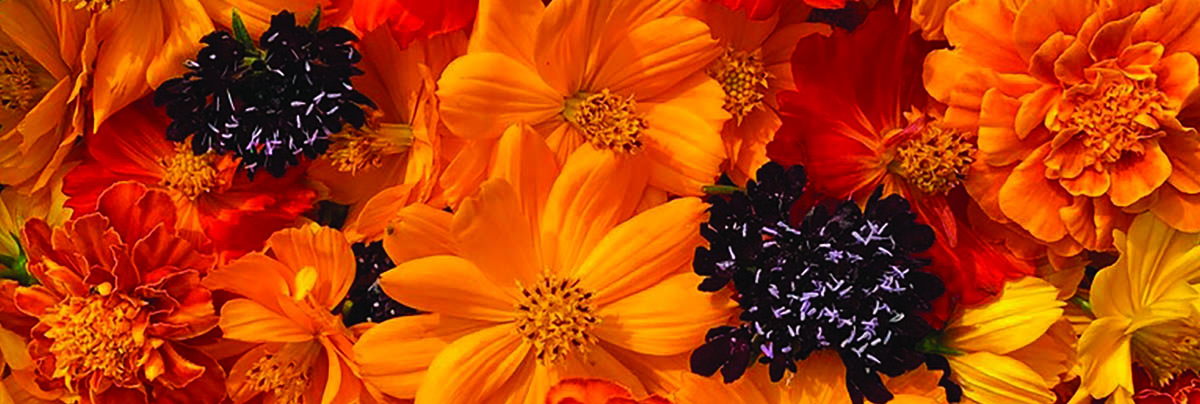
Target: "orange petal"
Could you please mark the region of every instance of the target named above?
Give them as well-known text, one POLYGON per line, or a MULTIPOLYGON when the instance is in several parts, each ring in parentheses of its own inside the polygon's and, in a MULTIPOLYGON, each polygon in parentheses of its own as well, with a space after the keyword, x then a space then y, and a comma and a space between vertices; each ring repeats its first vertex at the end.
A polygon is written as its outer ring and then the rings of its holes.
POLYGON ((484 321, 503 322, 514 320, 516 306, 516 285, 514 281, 500 287, 487 279, 477 266, 462 258, 448 255, 438 255, 405 262, 379 276, 379 283, 384 292, 396 300, 408 306, 424 311, 484 321))
POLYGON ((712 126, 685 108, 685 105, 657 104, 650 107, 646 114, 650 127, 644 133, 644 154, 653 164, 650 181, 652 185, 677 195, 700 195, 702 186, 714 183, 726 157, 719 126, 712 126))
POLYGON ((347 239, 353 240, 360 239, 375 239, 383 235, 391 224, 392 219, 404 208, 412 203, 414 199, 414 183, 396 185, 385 189, 369 199, 363 207, 358 216, 344 229, 347 239))
POLYGON ((496 179, 484 182, 476 196, 463 202, 453 217, 452 232, 460 255, 479 267, 487 278, 504 287, 513 286, 513 282, 520 282, 527 285, 532 284, 544 269, 536 243, 531 221, 536 212, 524 212, 522 199, 508 182, 496 179))
POLYGON ((1120 207, 1128 206, 1151 193, 1165 183, 1171 174, 1172 170, 1171 162, 1158 144, 1156 143, 1146 143, 1145 154, 1140 158, 1132 161, 1122 160, 1110 169, 1112 179, 1109 194, 1113 204, 1120 207))
POLYGON ((203 279, 203 284, 210 289, 222 289, 242 296, 277 310, 276 298, 290 294, 289 279, 293 276, 293 272, 280 262, 261 253, 253 252, 241 257, 222 268, 211 273, 203 279))
POLYGON ((249 342, 300 342, 314 339, 314 331, 304 327, 289 318, 285 317, 269 308, 248 299, 235 299, 226 303, 221 309, 220 326, 225 338, 249 342))
POLYGON ((95 65, 93 97, 94 119, 93 131, 110 116, 148 92, 150 88, 146 80, 147 69, 159 53, 165 37, 163 28, 168 25, 166 18, 167 14, 157 1, 131 1, 121 7, 114 7, 97 17, 97 33, 101 44, 95 65))
POLYGON ((653 355, 673 355, 686 352, 703 343, 705 333, 713 327, 726 323, 735 313, 736 303, 725 293, 712 294, 700 292, 697 287, 701 279, 697 275, 688 273, 674 276, 646 289, 602 307, 597 311, 602 320, 595 330, 597 338, 637 353, 653 355))
POLYGON ((401 263, 423 257, 454 253, 454 246, 451 231, 452 214, 423 204, 417 204, 405 207, 396 214, 396 219, 388 224, 386 233, 383 239, 383 247, 394 263, 401 263))
MULTIPOLYGON (((325 308, 333 308, 344 298, 350 287, 355 275, 356 261, 349 244, 340 231, 314 224, 300 229, 286 229, 276 232, 267 240, 266 245, 277 259, 296 273, 307 267, 314 267, 317 280, 311 293, 318 303, 324 304, 325 308)), ((300 292, 293 290, 293 296, 300 292)))
POLYGON ((1014 128, 1019 139, 1026 139, 1029 134, 1044 121, 1047 111, 1058 101, 1062 91, 1056 86, 1046 85, 1041 88, 1022 101, 1014 122, 1014 128))
POLYGON ((1195 54, 1200 53, 1200 42, 1197 38, 1199 29, 1200 9, 1195 3, 1187 1, 1164 1, 1147 8, 1141 13, 1131 35, 1134 42, 1149 41, 1163 44, 1167 47, 1168 53, 1188 53, 1195 54))
POLYGON ((1193 136, 1168 135, 1159 139, 1160 148, 1169 157, 1172 167, 1171 175, 1168 179, 1168 183, 1183 193, 1192 194, 1200 193, 1200 138, 1193 136))
POLYGON ((1188 194, 1180 192, 1175 187, 1161 187, 1159 191, 1159 198, 1150 209, 1154 214, 1177 229, 1188 232, 1195 232, 1200 231, 1200 194, 1188 194))
POLYGON ((710 35, 708 26, 698 20, 680 16, 673 16, 654 20, 636 28, 618 42, 609 58, 602 61, 589 84, 592 88, 608 88, 618 94, 633 94, 642 99, 649 98, 676 87, 685 79, 708 66, 722 51, 710 35))
POLYGON ((1186 53, 1175 53, 1164 58, 1152 69, 1156 79, 1156 83, 1159 89, 1167 94, 1170 104, 1179 109, 1200 85, 1200 68, 1194 55, 1186 53))
POLYGON ((155 57, 147 69, 146 76, 148 84, 152 87, 156 87, 164 81, 174 76, 182 75, 186 70, 182 62, 194 57, 201 46, 200 39, 214 30, 213 25, 201 3, 196 1, 160 2, 165 13, 164 28, 168 33, 159 53, 155 57))
POLYGON ((438 181, 442 187, 445 198, 451 207, 457 207, 462 200, 476 192, 483 181, 496 147, 496 139, 469 141, 454 157, 444 171, 438 181))
POLYGON ((1040 128, 1041 117, 1025 117, 1038 122, 1022 124, 1032 126, 1025 128, 1033 132, 1022 137, 1015 126, 1023 104, 1016 99, 1003 94, 999 89, 990 89, 984 95, 982 101, 978 124, 979 124, 978 136, 979 158, 991 165, 1000 166, 1011 164, 1021 160, 1046 140, 1048 133, 1044 128, 1040 128))
POLYGON ((999 191, 999 206, 1006 216, 1043 241, 1056 241, 1067 235, 1067 229, 1057 213, 1058 209, 1067 206, 1071 200, 1070 195, 1044 176, 1046 170, 1043 160, 1050 146, 1044 145, 1038 148, 1014 169, 999 191))
POLYGON ((410 398, 414 397, 429 365, 446 346, 465 335, 481 330, 490 323, 431 314, 424 314, 390 319, 371 328, 362 335, 354 346, 355 361, 359 366, 363 379, 385 393, 398 398, 410 398))
POLYGON ((529 354, 531 345, 523 342, 511 326, 496 326, 472 333, 458 339, 443 350, 430 364, 426 378, 437 383, 423 383, 416 393, 416 401, 426 403, 461 404, 471 404, 483 402, 504 384, 523 362, 533 359, 529 354))
POLYGON ((62 52, 71 53, 60 49, 59 42, 64 40, 54 28, 58 19, 64 17, 63 28, 70 27, 70 23, 83 21, 90 13, 86 10, 71 10, 71 7, 56 7, 33 2, 7 1, 0 4, 0 29, 13 44, 32 57, 55 78, 67 77, 71 72, 71 68, 66 64, 61 56, 62 52), (54 15, 57 10, 63 16, 54 15))
POLYGON ((526 65, 533 65, 534 41, 535 31, 544 6, 535 0, 480 0, 469 48, 470 53, 493 52, 504 54, 526 65))
POLYGON ((944 33, 951 43, 955 44, 958 51, 999 72, 1021 73, 1026 70, 1026 63, 1017 50, 1011 36, 1014 31, 1015 13, 999 0, 978 0, 959 3, 949 9, 945 19, 944 33))
POLYGON ((1064 178, 1059 180, 1059 184, 1068 192, 1072 195, 1077 196, 1098 197, 1103 195, 1109 190, 1110 184, 1110 177, 1109 172, 1100 172, 1092 168, 1086 168, 1078 177, 1072 178, 1064 178))
POLYGON ((511 184, 521 199, 525 216, 534 220, 532 228, 537 229, 536 221, 545 206, 548 195, 558 173, 558 163, 554 154, 546 144, 545 139, 530 126, 522 123, 509 127, 500 138, 495 151, 495 158, 488 171, 490 179, 502 179, 511 184))
POLYGON ((1066 1, 1040 2, 1030 2, 1023 5, 1016 17, 1012 31, 1014 38, 1015 45, 1022 55, 1027 58, 1031 55, 1049 38, 1056 33, 1073 34, 1077 33, 1085 20, 1091 15, 1095 6, 1091 0, 1068 0, 1066 1))
POLYGON ((492 138, 500 135, 510 124, 524 122, 534 125, 556 119, 560 119, 564 96, 548 86, 536 72, 508 56, 494 53, 479 53, 462 56, 446 67, 438 84, 437 96, 441 100, 440 109, 444 123, 455 135, 469 139, 492 138))

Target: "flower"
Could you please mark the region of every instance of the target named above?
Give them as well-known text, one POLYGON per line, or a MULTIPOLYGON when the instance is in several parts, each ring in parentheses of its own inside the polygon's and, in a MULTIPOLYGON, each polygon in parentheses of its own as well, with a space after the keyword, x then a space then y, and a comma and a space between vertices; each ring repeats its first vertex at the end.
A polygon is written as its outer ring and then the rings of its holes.
POLYGON ((181 232, 205 235, 217 252, 227 252, 231 259, 248 251, 259 249, 272 232, 292 224, 298 216, 312 207, 316 193, 305 186, 301 172, 289 173, 281 178, 261 178, 251 181, 238 173, 238 158, 209 152, 196 156, 188 145, 172 143, 161 136, 170 121, 146 101, 142 101, 120 111, 87 140, 87 157, 65 177, 63 190, 67 196, 66 205, 74 209, 76 217, 95 212, 97 199, 109 184, 124 181, 138 182, 151 189, 161 190, 168 195, 175 206, 176 228, 181 232))
POLYGON ((1135 364, 1134 374, 1134 386, 1136 393, 1133 398, 1135 404, 1185 404, 1200 401, 1200 381, 1195 372, 1189 370, 1179 375, 1166 385, 1156 386, 1146 371, 1135 364))
POLYGON ((462 30, 470 26, 475 18, 479 0, 451 0, 435 2, 416 0, 359 0, 354 2, 352 11, 355 25, 364 31, 373 31, 384 24, 402 48, 407 48, 411 42, 433 38, 438 35, 462 30))
POLYGON ((928 94, 949 105, 942 125, 954 130, 977 131, 979 148, 965 187, 988 215, 998 222, 1015 224, 1065 256, 1088 250, 1113 250, 1113 231, 1127 228, 1134 214, 1149 211, 1182 231, 1200 231, 1200 145, 1192 124, 1181 121, 1180 111, 1187 106, 1186 97, 1200 85, 1195 54, 1186 43, 1197 34, 1189 30, 1177 31, 1174 27, 1188 26, 1200 8, 1189 2, 1161 1, 1100 3, 1063 1, 1027 2, 1020 6, 998 0, 957 2, 946 14, 945 33, 954 49, 934 51, 926 57, 924 76, 928 94))
POLYGON ((301 404, 329 403, 344 404, 357 402, 363 386, 357 376, 359 371, 350 356, 353 338, 338 316, 331 314, 349 290, 355 274, 355 257, 348 242, 339 231, 313 224, 306 227, 280 230, 268 239, 265 251, 250 253, 214 272, 204 280, 205 285, 241 296, 225 303, 220 310, 220 326, 225 338, 258 344, 233 364, 228 381, 229 398, 235 403, 243 403, 256 397, 273 398, 278 403, 301 404))
POLYGON ((1117 402, 1129 402, 1135 393, 1132 369, 1134 361, 1149 373, 1151 381, 1162 387, 1182 372, 1200 370, 1200 317, 1195 304, 1200 295, 1195 286, 1200 276, 1200 233, 1182 233, 1152 213, 1144 213, 1135 218, 1127 233, 1117 230, 1113 236, 1120 255, 1116 263, 1097 272, 1091 288, 1091 303, 1096 319, 1090 323, 1080 338, 1078 348, 1082 382, 1080 394, 1087 393, 1096 398, 1111 396, 1117 402))
MULTIPOLYGON (((625 1, 610 3, 602 12, 586 0, 557 0, 546 6, 528 0, 515 2, 481 1, 479 15, 467 54, 449 64, 438 83, 441 117, 450 132, 469 141, 441 177, 452 207, 476 189, 489 170, 483 169, 495 157, 495 140, 509 125, 523 122, 533 126, 550 145, 560 163, 577 148, 586 147, 606 151, 619 161, 645 160, 650 164, 652 188, 680 195, 700 195, 702 186, 713 183, 726 156, 718 131, 730 115, 721 108, 725 95, 718 82, 708 77, 705 68, 722 53, 705 23, 680 15, 684 1, 673 0, 659 2, 625 1)), ((640 196, 640 190, 631 190, 634 199, 640 196)))
POLYGON ((242 159, 241 163, 250 175, 263 168, 276 177, 282 177, 288 166, 300 165, 299 156, 314 159, 328 149, 331 135, 341 131, 345 122, 359 129, 367 122, 362 106, 375 107, 371 100, 352 87, 351 77, 363 74, 355 65, 362 57, 349 42, 358 40, 352 32, 340 27, 320 29, 297 26, 294 14, 284 11, 272 17, 271 27, 260 36, 261 50, 225 31, 215 31, 201 39, 206 45, 188 65, 189 71, 182 76, 165 81, 155 92, 154 105, 165 106, 172 121, 166 132, 167 139, 181 143, 191 137, 191 148, 197 156, 212 150, 219 154, 232 152, 242 159))
POLYGON ((70 153, 75 142, 89 128, 85 121, 86 97, 73 91, 78 87, 82 89, 90 80, 91 58, 84 57, 94 55, 94 45, 89 53, 84 53, 90 14, 85 10, 75 10, 72 4, 56 0, 12 0, 0 3, 0 113, 0 182, 20 189, 25 193, 32 193, 46 187, 70 153))
POLYGON ((416 403, 472 403, 513 396, 518 402, 542 403, 550 387, 563 379, 582 376, 608 378, 629 388, 637 396, 668 393, 666 367, 682 368, 683 354, 703 340, 704 330, 726 322, 734 312, 726 294, 710 296, 693 289, 700 279, 686 270, 694 248, 702 241, 693 229, 702 221, 706 205, 696 198, 680 198, 635 214, 637 203, 622 190, 638 188, 648 180, 648 169, 632 169, 592 148, 579 148, 558 173, 552 152, 534 130, 526 126, 501 138, 500 150, 514 151, 494 172, 510 175, 489 180, 452 214, 421 205, 406 206, 384 240, 384 247, 399 266, 380 277, 384 292, 405 305, 430 313, 391 319, 365 332, 354 349, 366 382, 396 398, 415 398, 416 403))
POLYGON ((379 284, 380 275, 396 266, 388 256, 381 240, 368 243, 356 243, 351 246, 355 256, 356 268, 353 283, 339 307, 342 307, 343 321, 347 327, 363 323, 379 323, 394 317, 416 314, 416 310, 398 303, 386 295, 379 284))
POLYGON ((633 394, 626 388, 616 383, 600 379, 590 379, 574 378, 563 380, 551 388, 545 401, 548 404, 672 404, 669 400, 656 395, 636 402, 633 394))
POLYGON ((38 319, 31 332, 29 347, 39 387, 45 390, 65 389, 66 397, 77 396, 83 403, 143 403, 181 400, 199 403, 218 403, 223 397, 218 387, 224 375, 215 361, 188 344, 188 340, 208 332, 216 326, 209 290, 201 286, 200 279, 214 263, 213 258, 195 250, 192 243, 178 236, 175 227, 175 210, 167 194, 133 183, 116 183, 99 197, 96 211, 70 220, 55 230, 39 217, 28 220, 22 234, 29 257, 29 270, 41 284, 16 289, 15 306, 23 313, 38 319))
POLYGON ((796 43, 802 37, 819 33, 827 36, 831 30, 827 25, 803 22, 808 18, 807 8, 788 7, 755 20, 755 15, 760 9, 743 13, 715 3, 701 3, 689 14, 707 23, 724 51, 707 69, 707 73, 720 83, 725 93, 724 109, 734 117, 726 122, 721 132, 730 158, 725 172, 730 174, 735 183, 743 183, 767 160, 765 147, 773 138, 781 123, 778 113, 777 91, 795 89, 790 66, 796 43))
POLYGON ((985 241, 962 220, 970 208, 959 184, 974 173, 967 171, 977 149, 972 133, 943 127, 939 108, 922 89, 918 74, 923 56, 933 46, 910 33, 907 2, 896 12, 887 3, 875 7, 861 26, 852 32, 838 30, 828 37, 812 36, 802 38, 793 57, 792 69, 797 90, 780 92, 779 101, 783 125, 766 150, 772 160, 785 164, 803 164, 809 172, 812 190, 836 198, 851 198, 861 201, 881 185, 885 195, 898 194, 908 201, 921 222, 932 226, 938 237, 928 255, 934 260, 929 269, 944 281, 948 292, 939 306, 939 316, 944 316, 949 303, 975 304, 1000 290, 1005 280, 1034 273, 1029 263, 1012 258, 1003 248, 985 241))
POLYGON ((60 226, 69 219, 73 211, 63 205, 67 197, 62 193, 63 176, 78 163, 70 160, 61 166, 45 187, 32 194, 23 193, 14 188, 0 189, 0 279, 10 279, 19 281, 21 285, 28 286, 36 281, 28 271, 27 266, 29 258, 22 244, 21 235, 23 226, 28 219, 39 218, 45 221, 52 227, 60 226))
POLYGON ((913 6, 911 16, 914 25, 918 27, 924 39, 929 41, 946 40, 945 36, 943 32, 945 17, 950 6, 958 2, 960 0, 913 0, 913 6))

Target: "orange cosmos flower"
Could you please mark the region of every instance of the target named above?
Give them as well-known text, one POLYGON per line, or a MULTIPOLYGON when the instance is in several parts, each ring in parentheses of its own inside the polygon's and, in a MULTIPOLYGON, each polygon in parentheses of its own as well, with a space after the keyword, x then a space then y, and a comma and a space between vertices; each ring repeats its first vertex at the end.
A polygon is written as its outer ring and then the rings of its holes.
POLYGON ((228 382, 229 397, 235 403, 242 403, 260 396, 264 402, 296 404, 344 404, 357 402, 362 389, 357 369, 350 358, 352 336, 339 318, 331 313, 349 290, 355 274, 355 257, 342 232, 312 224, 304 228, 280 230, 268 239, 266 250, 245 255, 207 277, 203 283, 214 289, 226 290, 241 296, 225 303, 220 311, 220 326, 225 338, 259 344, 244 355, 231 367, 228 382))
POLYGON ((829 25, 803 22, 808 19, 808 9, 799 7, 788 7, 768 15, 760 21, 753 21, 753 15, 735 11, 714 3, 699 3, 689 14, 707 23, 724 51, 707 69, 707 73, 720 83, 725 93, 724 109, 734 117, 725 123, 721 133, 729 156, 728 167, 724 170, 737 183, 743 183, 754 174, 761 165, 767 162, 766 147, 781 124, 775 94, 782 90, 795 90, 795 85, 792 79, 791 62, 795 47, 801 37, 818 33, 829 36, 829 25))
POLYGON ((955 49, 935 51, 926 58, 925 83, 930 95, 949 105, 943 125, 958 130, 978 131, 979 152, 967 180, 967 189, 991 219, 1015 224, 1062 253, 1113 249, 1113 229, 1127 229, 1133 214, 1149 211, 1182 231, 1200 231, 1200 140, 1192 123, 1182 118, 1188 95, 1200 86, 1195 50, 1189 43, 1200 37, 1196 31, 1176 28, 1189 27, 1200 9, 1194 2, 1168 0, 1104 2, 1054 0, 1016 4, 999 0, 979 0, 954 4, 946 16, 945 34, 955 49))
POLYGON ((315 191, 305 187, 300 170, 293 170, 283 177, 259 176, 252 180, 237 170, 237 162, 234 157, 217 155, 210 153, 195 157, 188 143, 173 143, 164 138, 168 119, 146 99, 117 114, 87 141, 88 157, 64 178, 64 192, 69 198, 65 204, 74 209, 76 217, 95 211, 95 202, 108 184, 121 181, 135 181, 153 189, 161 190, 171 197, 176 209, 177 226, 180 231, 206 235, 217 251, 226 251, 235 256, 261 247, 262 243, 273 231, 291 225, 299 215, 310 209, 315 198, 315 191))
POLYGON ((635 400, 633 395, 627 388, 607 380, 574 378, 563 380, 551 388, 545 400, 545 404, 671 404, 670 400, 657 396, 649 397, 643 400, 635 400))
POLYGON ((708 206, 695 197, 677 199, 633 215, 638 203, 625 190, 638 189, 648 180, 649 170, 608 158, 607 152, 585 147, 573 153, 559 174, 553 153, 531 127, 508 130, 498 146, 506 156, 492 172, 505 175, 488 181, 453 214, 422 205, 405 207, 384 238, 384 247, 398 266, 379 279, 384 292, 401 303, 431 313, 390 319, 365 332, 354 349, 364 379, 383 392, 399 398, 415 398, 417 404, 477 403, 509 398, 522 403, 543 403, 551 386, 568 377, 603 377, 619 382, 638 396, 668 392, 668 380, 686 367, 686 352, 703 342, 705 330, 730 320, 734 307, 727 294, 708 295, 695 289, 701 279, 689 270, 693 251, 702 241, 697 231, 708 206))
POLYGON ((461 30, 470 26, 475 17, 479 0, 449 0, 435 1, 413 0, 355 0, 352 12, 355 26, 364 31, 372 31, 384 24, 402 48, 407 48, 412 41, 432 38, 438 35, 461 30))
POLYGON ((175 231, 175 210, 168 194, 132 182, 115 184, 99 197, 95 212, 70 220, 60 228, 52 229, 39 217, 28 221, 22 234, 30 257, 29 270, 42 284, 18 288, 14 297, 17 308, 38 321, 32 330, 29 347, 39 387, 46 390, 64 389, 66 398, 77 397, 81 403, 107 403, 116 404, 162 402, 218 403, 223 374, 215 361, 187 344, 187 340, 202 335, 217 326, 209 291, 200 285, 200 278, 213 265, 213 257, 196 252, 194 246, 175 231))
POLYGON ((1011 257, 1006 251, 981 238, 962 221, 969 207, 960 187, 976 147, 972 133, 947 128, 942 124, 940 107, 922 89, 918 74, 924 54, 933 46, 910 34, 907 2, 898 12, 886 1, 872 10, 864 23, 852 32, 837 30, 831 37, 811 36, 801 40, 793 57, 793 76, 798 90, 781 92, 778 99, 784 124, 767 150, 772 160, 785 164, 804 164, 811 188, 830 197, 864 199, 880 185, 886 194, 897 193, 910 201, 921 222, 929 224, 938 235, 929 253, 933 259, 930 269, 946 283, 948 303, 961 298, 965 304, 975 304, 1002 289, 1005 280, 1033 273, 1033 266, 1011 257))
POLYGON ((530 123, 547 141, 560 162, 580 146, 605 151, 622 161, 646 160, 650 166, 652 187, 679 195, 700 195, 702 185, 714 183, 726 155, 718 132, 729 115, 722 108, 725 95, 718 82, 708 77, 705 68, 722 52, 704 22, 678 15, 686 0, 671 0, 649 3, 642 1, 555 0, 545 7, 537 0, 504 1, 486 0, 480 3, 479 18, 471 37, 468 54, 453 61, 437 83, 443 121, 454 135, 471 141, 448 168, 442 179, 452 205, 473 192, 486 175, 487 166, 495 157, 495 140, 511 123, 530 123))
POLYGON ((94 30, 88 31, 90 17, 86 11, 75 10, 71 4, 56 0, 13 0, 0 2, 0 184, 15 186, 27 193, 38 191, 45 187, 71 151, 75 141, 88 129, 85 119, 86 96, 82 93, 89 80, 91 60, 95 53, 94 30))

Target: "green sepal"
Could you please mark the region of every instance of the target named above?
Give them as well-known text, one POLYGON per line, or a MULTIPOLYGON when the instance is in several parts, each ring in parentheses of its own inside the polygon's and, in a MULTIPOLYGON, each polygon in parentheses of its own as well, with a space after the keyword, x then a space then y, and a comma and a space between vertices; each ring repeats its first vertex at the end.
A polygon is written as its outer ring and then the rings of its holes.
POLYGON ((29 286, 40 283, 33 275, 28 272, 28 258, 16 235, 12 234, 13 239, 18 241, 16 243, 18 250, 16 256, 12 256, 0 255, 0 279, 9 279, 18 281, 23 286, 29 286))
POLYGON ((745 192, 745 189, 730 185, 706 185, 702 187, 702 192, 709 195, 724 195, 733 194, 739 192, 745 192))
POLYGON ((1083 298, 1083 297, 1077 295, 1072 297, 1067 301, 1078 306, 1082 309, 1088 314, 1093 315, 1093 307, 1089 300, 1083 298))
POLYGON ((257 47, 249 33, 240 14, 236 8, 234 8, 232 14, 232 27, 234 36, 237 41, 243 45, 246 49, 252 53, 257 53, 257 47))
POLYGON ((917 343, 915 348, 918 352, 932 354, 956 356, 964 354, 964 352, 954 348, 944 345, 942 342, 943 333, 938 330, 927 335, 917 343))
POLYGON ((322 9, 320 4, 318 4, 315 9, 308 23, 307 28, 310 32, 315 33, 319 30, 320 24, 322 17, 322 9))

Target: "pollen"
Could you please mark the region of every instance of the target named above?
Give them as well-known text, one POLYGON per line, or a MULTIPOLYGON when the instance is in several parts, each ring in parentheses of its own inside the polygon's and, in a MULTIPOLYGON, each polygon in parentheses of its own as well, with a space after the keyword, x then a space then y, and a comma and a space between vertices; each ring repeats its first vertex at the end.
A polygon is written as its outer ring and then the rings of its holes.
POLYGON ((406 152, 411 147, 414 137, 413 127, 405 124, 397 124, 379 123, 382 113, 376 112, 368 115, 366 124, 360 128, 348 126, 341 131, 330 136, 330 145, 326 156, 337 171, 355 174, 360 171, 381 166, 388 157, 406 152))
POLYGON ((720 83, 725 93, 724 109, 732 114, 738 124, 754 110, 761 107, 768 87, 768 79, 771 75, 767 71, 761 58, 761 50, 755 50, 751 52, 739 51, 729 47, 713 64, 708 71, 708 75, 720 83))
POLYGON ((590 332, 599 322, 592 305, 592 293, 578 287, 578 280, 569 280, 543 274, 538 281, 528 287, 522 286, 523 300, 517 305, 518 315, 515 323, 519 333, 532 344, 535 356, 545 364, 555 363, 576 349, 582 353, 599 341, 590 332))
POLYGON ((567 121, 571 122, 584 133, 585 139, 596 148, 631 153, 637 153, 643 145, 640 139, 643 131, 649 128, 648 121, 637 113, 635 100, 631 97, 623 98, 610 93, 607 88, 600 92, 591 94, 580 93, 566 100, 562 114, 567 121))
POLYGON ((923 192, 929 194, 945 193, 952 189, 965 178, 966 172, 973 159, 972 155, 976 148, 967 133, 922 123, 915 123, 921 132, 913 138, 902 143, 897 149, 890 169, 904 177, 914 186, 923 192))
POLYGON ((33 108, 40 99, 40 92, 33 73, 23 58, 12 51, 0 50, 0 111, 17 112, 24 112, 33 108))
POLYGON ((1067 105, 1073 108, 1059 114, 1055 125, 1060 131, 1075 131, 1075 137, 1080 140, 1084 150, 1083 155, 1085 165, 1092 165, 1099 171, 1103 171, 1103 165, 1115 163, 1127 154, 1140 155, 1144 153, 1143 140, 1161 133, 1159 122, 1156 117, 1165 113, 1166 95, 1157 89, 1151 80, 1134 81, 1122 76, 1115 78, 1102 78, 1100 83, 1078 85, 1069 90, 1066 97, 1067 105))
POLYGON ((63 0, 64 3, 73 3, 76 10, 87 9, 93 12, 100 12, 105 11, 112 7, 115 4, 123 0, 63 0))
POLYGON ((118 383, 136 380, 139 360, 145 350, 150 349, 145 333, 147 314, 124 297, 116 295, 103 296, 95 295, 86 297, 70 297, 51 309, 49 314, 42 321, 50 327, 45 336, 52 341, 49 350, 55 359, 53 378, 64 378, 67 386, 75 385, 74 380, 92 375, 100 375, 104 378, 118 383))
POLYGON ((1158 385, 1166 385, 1176 376, 1188 370, 1200 372, 1200 327, 1187 319, 1180 319, 1149 327, 1145 327, 1135 331, 1131 338, 1130 347, 1135 359, 1146 370, 1158 385))
POLYGON ((221 185, 221 181, 215 163, 216 156, 211 152, 196 156, 186 142, 176 145, 176 153, 172 156, 163 159, 161 163, 166 171, 162 181, 163 185, 181 193, 190 199, 194 199, 199 196, 209 192, 221 185))
POLYGON ((302 404, 311 376, 311 366, 317 355, 320 345, 310 343, 286 344, 280 351, 272 354, 266 354, 253 364, 246 374, 246 381, 249 388, 254 391, 272 394, 275 398, 275 402, 281 404, 302 404))

